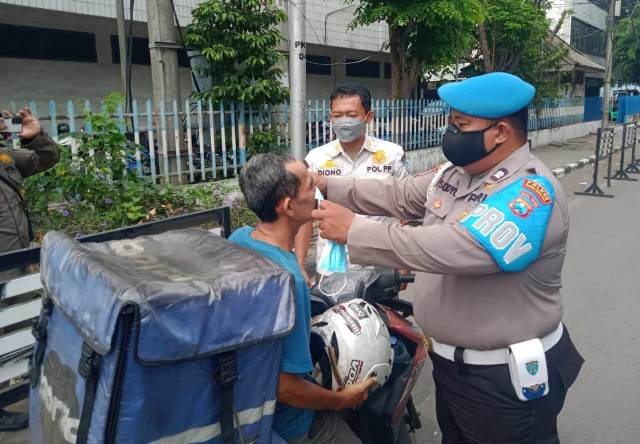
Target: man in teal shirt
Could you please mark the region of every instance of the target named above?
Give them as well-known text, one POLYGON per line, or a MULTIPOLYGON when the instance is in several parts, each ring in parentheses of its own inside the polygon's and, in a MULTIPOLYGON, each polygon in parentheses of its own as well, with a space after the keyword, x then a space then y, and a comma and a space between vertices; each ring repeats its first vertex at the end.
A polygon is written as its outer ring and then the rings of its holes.
POLYGON ((301 226, 311 220, 311 213, 315 206, 315 184, 304 163, 291 158, 272 154, 254 155, 247 163, 240 174, 240 186, 250 209, 256 213, 260 221, 256 228, 244 227, 233 233, 230 240, 241 246, 258 252, 290 272, 295 279, 296 299, 296 318, 294 330, 284 340, 278 390, 278 404, 274 418, 274 430, 289 443, 300 444, 354 444, 361 443, 337 411, 357 407, 367 399, 369 387, 376 382, 374 377, 360 384, 352 385, 341 391, 331 391, 314 384, 307 375, 313 368, 309 346, 310 332, 310 302, 309 291, 295 256, 291 251, 295 236, 301 226))

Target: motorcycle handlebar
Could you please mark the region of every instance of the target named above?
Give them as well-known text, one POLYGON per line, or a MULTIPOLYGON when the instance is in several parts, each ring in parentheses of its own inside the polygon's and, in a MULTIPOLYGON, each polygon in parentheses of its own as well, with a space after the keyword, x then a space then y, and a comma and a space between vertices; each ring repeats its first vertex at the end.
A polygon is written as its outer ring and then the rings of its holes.
POLYGON ((407 283, 413 283, 415 279, 415 274, 401 274, 397 269, 392 271, 386 272, 380 275, 378 282, 378 288, 391 288, 398 284, 407 283))
POLYGON ((398 274, 397 278, 397 282, 400 283, 414 283, 415 279, 415 274, 411 273, 409 274, 398 274))

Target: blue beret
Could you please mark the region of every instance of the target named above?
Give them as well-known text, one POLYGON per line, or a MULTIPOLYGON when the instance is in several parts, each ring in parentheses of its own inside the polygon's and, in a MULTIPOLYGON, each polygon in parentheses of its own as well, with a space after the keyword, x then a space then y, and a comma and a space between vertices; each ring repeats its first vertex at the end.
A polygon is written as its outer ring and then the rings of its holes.
POLYGON ((472 116, 491 119, 508 116, 526 107, 535 95, 535 88, 517 76, 502 72, 496 72, 469 78, 461 82, 449 83, 442 86, 437 90, 441 99, 450 107, 464 114, 472 116))

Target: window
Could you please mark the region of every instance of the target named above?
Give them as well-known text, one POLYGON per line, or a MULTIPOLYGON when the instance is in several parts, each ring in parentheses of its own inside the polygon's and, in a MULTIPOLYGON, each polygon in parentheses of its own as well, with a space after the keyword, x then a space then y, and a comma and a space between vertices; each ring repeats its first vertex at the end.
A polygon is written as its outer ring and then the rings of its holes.
POLYGON ((0 24, 0 57, 4 57, 64 61, 88 62, 97 63, 97 56, 95 34, 91 33, 16 25, 0 24))
MULTIPOLYGON (((132 57, 131 55, 132 64, 143 65, 150 65, 150 58, 149 41, 147 38, 137 37, 133 37, 132 40, 132 57)), ((112 63, 116 64, 120 64, 119 41, 116 35, 110 35, 112 58, 112 63)), ((178 50, 178 66, 189 68, 190 64, 188 56, 185 50, 178 50)))
POLYGON ((583 84, 584 82, 584 71, 576 71, 575 74, 575 84, 583 84))
POLYGON ((347 64, 346 67, 346 76, 353 77, 378 78, 380 77, 380 63, 376 61, 362 61, 358 63, 352 63, 358 61, 358 59, 346 59, 347 64))
POLYGON ((603 10, 605 11, 609 11, 608 10, 610 3, 611 0, 591 0, 591 3, 603 10))
POLYGON ((391 74, 391 64, 389 63, 384 63, 384 78, 387 79, 391 79, 392 75, 391 74))
POLYGON ((571 21, 571 45, 580 51, 586 54, 599 57, 605 57, 605 42, 604 31, 572 16, 571 21))
POLYGON ((327 56, 322 56, 312 55, 306 54, 306 74, 325 75, 331 75, 331 57, 327 56))

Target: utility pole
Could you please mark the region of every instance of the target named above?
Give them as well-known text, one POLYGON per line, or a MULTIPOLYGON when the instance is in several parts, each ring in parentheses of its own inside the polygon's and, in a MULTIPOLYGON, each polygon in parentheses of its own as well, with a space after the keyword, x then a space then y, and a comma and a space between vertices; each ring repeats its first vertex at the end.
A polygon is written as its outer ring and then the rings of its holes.
POLYGON ((125 29, 125 25, 124 0, 115 0, 117 16, 117 26, 119 50, 121 78, 123 93, 126 99, 125 103, 129 104, 128 92, 129 94, 127 70, 127 61, 128 61, 126 48, 125 29))
POLYGON ((147 0, 147 16, 152 79, 154 104, 158 112, 162 102, 170 110, 172 100, 176 99, 180 105, 181 101, 179 83, 178 60, 178 51, 182 46, 179 41, 171 2, 167 0, 147 0))
POLYGON ((291 155, 297 159, 302 160, 306 155, 305 132, 306 100, 306 60, 305 23, 304 19, 305 11, 305 0, 289 0, 288 4, 289 46, 289 78, 290 100, 290 131, 291 155))
MULTIPOLYGON (((147 15, 152 81, 154 106, 156 115, 161 112, 161 104, 164 104, 165 113, 170 114, 173 110, 173 100, 177 100, 178 110, 183 107, 180 92, 178 65, 178 50, 183 48, 178 39, 178 34, 171 1, 167 0, 147 0, 147 15)), ((172 153, 181 149, 184 145, 184 131, 182 121, 174 122, 174 118, 170 117, 166 120, 168 128, 178 128, 174 133, 174 143, 169 145, 166 152, 161 152, 160 170, 162 174, 176 170, 177 164, 177 159, 173 157, 172 153)), ((183 177, 171 178, 173 179, 181 183, 183 177)), ((180 169, 184 171, 181 164, 180 169)))
POLYGON ((601 122, 601 128, 606 128, 608 120, 609 96, 609 93, 612 75, 612 65, 613 59, 612 54, 614 21, 617 1, 615 0, 610 0, 606 25, 606 52, 605 81, 603 89, 603 110, 601 122))

